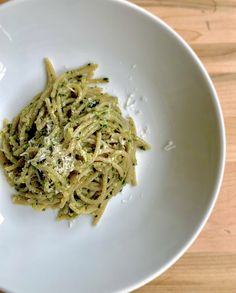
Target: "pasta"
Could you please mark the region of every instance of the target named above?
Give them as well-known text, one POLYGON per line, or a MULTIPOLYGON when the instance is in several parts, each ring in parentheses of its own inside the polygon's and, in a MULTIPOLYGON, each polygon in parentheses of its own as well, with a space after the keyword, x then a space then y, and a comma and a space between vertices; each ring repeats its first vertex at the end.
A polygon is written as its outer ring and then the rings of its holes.
POLYGON ((94 72, 98 66, 90 63, 80 68, 66 72, 57 77, 51 62, 45 58, 45 63, 47 75, 47 84, 45 89, 34 97, 31 102, 9 123, 6 119, 0 137, 1 141, 0 161, 8 181, 15 189, 17 194, 13 196, 13 202, 17 204, 30 205, 36 210, 43 211, 50 208, 58 210, 57 219, 72 219, 84 214, 89 214, 93 216, 93 224, 97 223, 101 217, 107 205, 108 201, 120 191, 126 183, 136 185, 135 169, 137 148, 145 150, 149 149, 149 145, 143 140, 137 136, 134 121, 130 118, 124 118, 118 105, 118 99, 104 92, 98 85, 109 82, 108 78, 94 78, 94 72))

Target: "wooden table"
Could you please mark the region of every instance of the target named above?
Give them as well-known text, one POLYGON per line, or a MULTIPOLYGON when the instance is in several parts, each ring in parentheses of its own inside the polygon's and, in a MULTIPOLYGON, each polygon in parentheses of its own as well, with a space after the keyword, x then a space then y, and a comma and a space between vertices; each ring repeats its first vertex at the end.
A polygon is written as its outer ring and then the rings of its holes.
MULTIPOLYGON (((236 287, 236 0, 131 0, 133 2, 161 18, 179 33, 191 46, 198 55, 206 67, 212 78, 218 93, 224 114, 227 136, 227 157, 224 180, 217 204, 206 226, 194 244, 182 258, 171 268, 161 276, 137 291, 137 293, 209 293, 236 293, 236 287)), ((0 0, 1 4, 6 0, 0 0)))

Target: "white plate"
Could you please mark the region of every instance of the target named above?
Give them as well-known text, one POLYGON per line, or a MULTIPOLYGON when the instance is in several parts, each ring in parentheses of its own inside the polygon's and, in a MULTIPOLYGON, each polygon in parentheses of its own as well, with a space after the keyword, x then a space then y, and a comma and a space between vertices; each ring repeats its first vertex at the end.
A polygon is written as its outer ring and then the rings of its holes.
POLYGON ((0 120, 6 117, 11 118, 44 86, 45 76, 42 59, 47 56, 52 59, 58 72, 92 61, 100 64, 99 74, 112 78, 107 90, 119 96, 122 105, 130 92, 134 94, 136 102, 130 113, 134 118, 140 131, 147 126, 146 140, 153 146, 151 151, 138 154, 138 186, 134 188, 126 188, 123 193, 112 200, 98 226, 92 227, 90 217, 82 217, 70 230, 67 222, 56 222, 53 212, 38 213, 27 207, 12 205, 10 198, 12 192, 1 173, 0 182, 0 209, 2 220, 0 227, 0 286, 9 292, 20 293, 73 293, 82 292, 97 293, 129 291, 144 284, 163 272, 180 257, 200 232, 214 205, 222 178, 225 152, 225 138, 223 121, 218 99, 213 86, 205 70, 195 55, 179 36, 160 20, 128 2, 111 0, 19 0, 0 6, 0 120), (163 149, 170 139, 177 147, 169 151, 163 149))

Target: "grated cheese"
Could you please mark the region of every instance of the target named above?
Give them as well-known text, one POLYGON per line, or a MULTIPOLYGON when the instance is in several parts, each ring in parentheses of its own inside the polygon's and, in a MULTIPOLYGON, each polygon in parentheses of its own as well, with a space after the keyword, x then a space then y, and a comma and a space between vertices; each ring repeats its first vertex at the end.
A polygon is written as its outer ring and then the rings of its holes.
POLYGON ((75 219, 71 220, 69 220, 68 223, 69 228, 72 228, 75 223, 75 219))
POLYGON ((128 200, 127 199, 123 199, 122 198, 121 203, 123 203, 123 204, 128 202, 128 200))
POLYGON ((147 135, 148 134, 150 133, 149 127, 148 126, 144 126, 140 133, 140 137, 143 138, 145 138, 147 135))
POLYGON ((2 224, 3 223, 5 219, 1 213, 0 214, 0 224, 2 224))
POLYGON ((129 109, 127 108, 129 107, 135 103, 134 99, 133 101, 134 94, 129 94, 127 97, 124 107, 125 109, 129 109))
POLYGON ((167 151, 169 151, 176 148, 176 145, 172 142, 174 141, 168 141, 167 145, 164 146, 164 150, 167 151))

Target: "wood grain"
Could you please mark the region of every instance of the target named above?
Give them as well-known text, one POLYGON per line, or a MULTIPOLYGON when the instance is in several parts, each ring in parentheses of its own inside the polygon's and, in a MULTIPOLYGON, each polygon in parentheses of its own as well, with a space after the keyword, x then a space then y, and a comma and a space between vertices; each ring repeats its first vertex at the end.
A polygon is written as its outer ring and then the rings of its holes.
POLYGON ((144 287, 135 291, 138 293, 144 292, 153 293, 166 293, 164 292, 173 293, 204 293, 208 292, 215 293, 234 293, 236 289, 236 255, 232 255, 228 253, 187 253, 185 256, 164 274, 144 287))
MULTIPOLYGON (((131 0, 131 1, 161 18, 173 28, 186 40, 199 56, 211 76, 217 90, 223 110, 227 135, 227 156, 224 180, 217 204, 206 226, 194 244, 184 256, 171 268, 160 277, 135 292, 140 293, 232 293, 236 292, 236 0, 131 0)), ((6 1, 0 0, 0 4, 6 1)))

